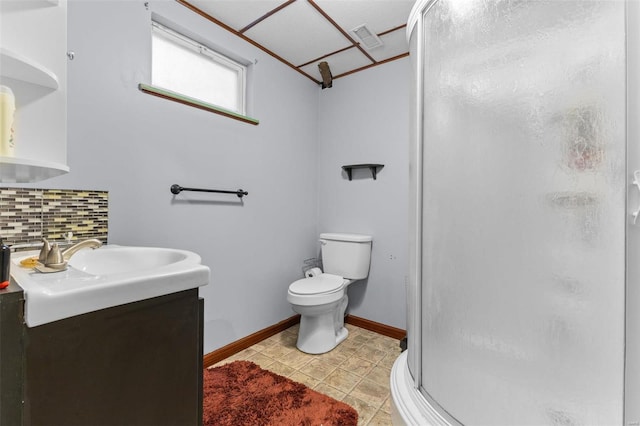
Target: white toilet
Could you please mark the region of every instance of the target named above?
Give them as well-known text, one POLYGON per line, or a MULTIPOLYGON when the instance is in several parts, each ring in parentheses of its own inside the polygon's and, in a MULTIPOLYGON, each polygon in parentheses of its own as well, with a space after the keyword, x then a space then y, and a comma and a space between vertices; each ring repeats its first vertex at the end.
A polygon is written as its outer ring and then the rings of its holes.
POLYGON ((297 344, 298 349, 308 354, 321 354, 333 349, 347 337, 348 332, 344 325, 344 316, 348 301, 346 287, 353 282, 367 277, 370 265, 372 236, 353 234, 324 233, 320 235, 321 251, 324 273, 295 281, 289 287, 287 299, 292 305, 292 309, 301 315, 297 344))

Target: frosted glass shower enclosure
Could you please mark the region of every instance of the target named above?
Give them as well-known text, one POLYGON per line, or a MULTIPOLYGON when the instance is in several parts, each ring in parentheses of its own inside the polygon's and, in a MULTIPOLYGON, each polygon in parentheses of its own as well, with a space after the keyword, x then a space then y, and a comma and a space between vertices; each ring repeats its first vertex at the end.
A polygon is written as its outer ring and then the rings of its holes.
POLYGON ((411 183, 412 204, 408 334, 409 350, 397 361, 391 378, 395 423, 418 424, 513 425, 640 425, 638 288, 639 238, 640 171, 638 144, 638 2, 575 0, 429 0, 417 2, 408 26, 415 88, 412 110, 411 183))

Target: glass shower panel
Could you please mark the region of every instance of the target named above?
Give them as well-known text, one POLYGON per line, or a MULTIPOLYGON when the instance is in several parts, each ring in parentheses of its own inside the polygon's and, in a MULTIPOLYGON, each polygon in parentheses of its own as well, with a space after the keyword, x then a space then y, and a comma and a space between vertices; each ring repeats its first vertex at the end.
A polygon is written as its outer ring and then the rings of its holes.
POLYGON ((584 1, 439 0, 424 14, 424 85, 422 305, 422 391, 464 425, 620 425, 623 421, 625 247, 625 4, 621 1, 584 1))

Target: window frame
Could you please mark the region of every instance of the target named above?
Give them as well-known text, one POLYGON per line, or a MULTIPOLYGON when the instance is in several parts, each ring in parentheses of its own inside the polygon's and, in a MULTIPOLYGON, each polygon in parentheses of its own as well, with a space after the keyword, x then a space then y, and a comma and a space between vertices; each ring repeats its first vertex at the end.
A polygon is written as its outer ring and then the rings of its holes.
MULTIPOLYGON (((152 20, 152 39, 157 36, 166 38, 199 54, 205 57, 219 65, 235 72, 238 77, 239 83, 236 88, 236 94, 239 102, 238 109, 230 110, 226 107, 221 106, 203 99, 198 99, 201 101, 224 110, 229 111, 242 116, 246 116, 247 106, 247 86, 248 66, 215 50, 193 38, 183 34, 155 20, 152 20)), ((152 53, 151 62, 151 81, 153 86, 153 74, 154 67, 152 53)), ((168 87, 163 88, 172 91, 175 89, 168 87)), ((186 98, 191 96, 184 95, 186 98)))

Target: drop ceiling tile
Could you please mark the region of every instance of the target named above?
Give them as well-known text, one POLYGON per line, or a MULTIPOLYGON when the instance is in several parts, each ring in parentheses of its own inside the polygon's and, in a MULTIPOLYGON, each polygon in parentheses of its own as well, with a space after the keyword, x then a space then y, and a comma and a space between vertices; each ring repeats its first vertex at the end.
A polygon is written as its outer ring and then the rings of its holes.
POLYGON ((322 82, 322 79, 317 64, 323 61, 327 61, 329 65, 331 72, 334 77, 349 71, 372 64, 373 63, 356 48, 352 48, 312 63, 301 68, 301 70, 322 82))
POLYGON ((285 59, 294 65, 299 65, 307 62, 350 45, 350 41, 345 37, 314 8, 307 1, 299 0, 275 14, 264 20, 244 33, 247 36, 285 59))
POLYGON ((242 29, 251 23, 283 4, 286 0, 249 0, 245 1, 231 0, 186 0, 191 4, 200 9, 206 13, 236 30, 242 29))
POLYGON ((367 24, 371 31, 377 34, 407 23, 408 17, 415 0, 316 0, 316 4, 320 7, 342 27, 348 31, 362 24, 367 24))
MULTIPOLYGON (((300 69, 319 81, 322 79, 316 65, 323 60, 328 61, 334 77, 372 64, 357 48, 350 48, 352 42, 306 0, 297 0, 261 21, 243 34, 274 53, 293 66, 309 63, 300 69), (317 59, 342 49, 347 49, 323 59, 317 59)), ((368 28, 377 34, 405 25, 414 0, 314 0, 316 4, 347 32, 358 25, 367 24, 368 28)), ((277 8, 286 4, 288 0, 185 0, 225 24, 238 31, 277 8)), ((385 46, 365 51, 376 61, 381 61, 407 53, 408 47, 405 38, 405 28, 380 36, 385 46)))
POLYGON ((405 28, 403 28, 381 36, 380 38, 384 44, 377 48, 367 51, 367 53, 373 57, 376 61, 380 61, 406 53, 409 51, 408 42, 407 44, 405 28))

